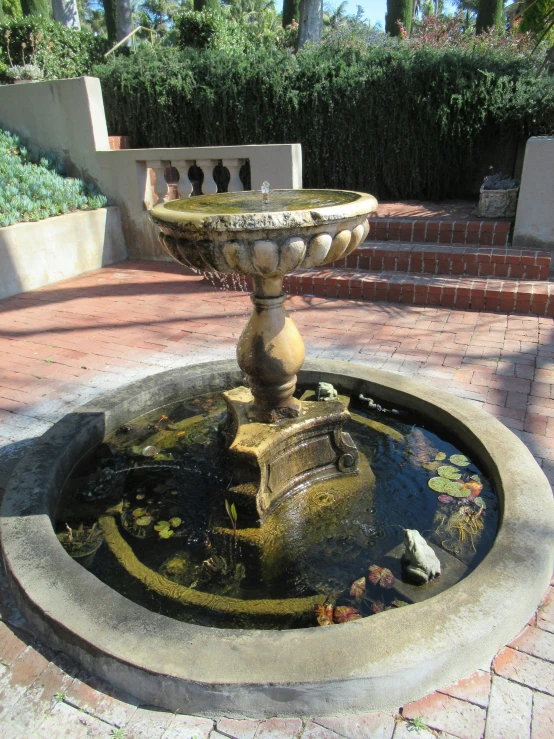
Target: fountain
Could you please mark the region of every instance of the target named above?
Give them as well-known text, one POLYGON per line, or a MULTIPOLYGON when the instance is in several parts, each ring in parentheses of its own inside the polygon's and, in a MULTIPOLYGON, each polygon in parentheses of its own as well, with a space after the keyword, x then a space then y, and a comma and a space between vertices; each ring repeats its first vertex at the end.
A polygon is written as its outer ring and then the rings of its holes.
POLYGON ((251 279, 253 312, 238 342, 237 360, 185 367, 141 380, 86 405, 58 422, 20 462, 6 490, 0 516, 3 556, 12 590, 35 632, 92 671, 151 705, 189 713, 233 716, 318 715, 393 709, 479 669, 526 624, 550 581, 554 549, 554 515, 550 486, 525 445, 500 423, 470 403, 397 374, 342 362, 305 360, 302 338, 284 307, 283 275, 295 269, 330 263, 354 250, 367 235, 367 215, 377 206, 373 196, 343 191, 272 191, 264 185, 262 192, 221 194, 159 204, 150 215, 170 256, 198 271, 251 279), (97 548, 99 530, 105 542, 97 548))

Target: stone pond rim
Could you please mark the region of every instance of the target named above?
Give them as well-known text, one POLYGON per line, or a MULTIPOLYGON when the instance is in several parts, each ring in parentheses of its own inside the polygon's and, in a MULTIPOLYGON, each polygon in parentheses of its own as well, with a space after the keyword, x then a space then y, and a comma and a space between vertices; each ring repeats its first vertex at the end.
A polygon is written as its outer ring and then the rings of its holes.
POLYGON ((554 504, 548 482, 526 446, 496 419, 468 402, 401 375, 343 362, 307 360, 298 378, 304 384, 328 381, 350 392, 363 392, 415 410, 423 417, 448 429, 491 477, 499 497, 501 512, 498 534, 492 549, 473 573, 448 590, 426 601, 342 625, 283 631, 227 630, 182 623, 149 611, 119 595, 71 559, 56 539, 51 522, 64 481, 84 454, 122 424, 149 410, 200 393, 222 390, 244 381, 235 361, 213 362, 164 372, 126 386, 77 409, 54 425, 19 463, 8 484, 0 515, 0 534, 8 579, 20 607, 33 629, 48 643, 75 658, 85 669, 140 699, 141 703, 199 715, 261 718, 272 716, 332 715, 393 709, 488 666, 492 657, 526 625, 550 583, 554 554, 554 504))

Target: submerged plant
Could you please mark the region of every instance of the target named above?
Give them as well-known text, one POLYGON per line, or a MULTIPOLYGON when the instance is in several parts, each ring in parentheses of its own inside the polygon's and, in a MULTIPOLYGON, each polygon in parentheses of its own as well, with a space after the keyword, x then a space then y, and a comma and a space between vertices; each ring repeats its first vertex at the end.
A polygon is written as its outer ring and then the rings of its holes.
POLYGON ((369 572, 368 577, 371 582, 384 588, 389 589, 393 587, 395 583, 395 578, 392 572, 387 568, 380 567, 376 565, 371 565, 369 568, 369 572))
POLYGON ((66 522, 64 532, 57 534, 58 540, 67 552, 73 556, 84 555, 98 548, 103 538, 102 532, 96 522, 91 527, 87 527, 82 523, 76 528, 71 528, 66 522))
POLYGON ((234 546, 236 550, 237 540, 237 521, 238 517, 235 505, 235 503, 229 504, 228 500, 225 500, 225 505, 226 511, 231 523, 233 531, 234 546))

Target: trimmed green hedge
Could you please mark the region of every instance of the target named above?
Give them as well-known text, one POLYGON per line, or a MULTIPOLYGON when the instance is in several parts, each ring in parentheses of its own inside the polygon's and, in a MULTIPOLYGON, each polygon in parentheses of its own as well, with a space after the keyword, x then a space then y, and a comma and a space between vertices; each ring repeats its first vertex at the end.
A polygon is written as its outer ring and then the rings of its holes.
POLYGON ((43 70, 45 79, 67 78, 90 74, 92 67, 101 61, 106 50, 107 43, 106 39, 95 37, 89 29, 78 31, 66 27, 56 22, 30 16, 22 19, 5 19, 0 24, 0 73, 7 67, 12 65, 36 64, 43 70))
POLYGON ((142 48, 134 55, 95 69, 101 79, 110 133, 129 135, 134 147, 224 145, 299 142, 303 145, 305 187, 340 187, 372 192, 381 198, 443 198, 467 196, 492 144, 500 137, 511 138, 554 132, 554 86, 546 76, 536 79, 536 61, 512 52, 418 48, 400 44, 383 46, 339 43, 311 47, 295 56, 286 49, 265 49, 239 54, 207 49, 142 48))

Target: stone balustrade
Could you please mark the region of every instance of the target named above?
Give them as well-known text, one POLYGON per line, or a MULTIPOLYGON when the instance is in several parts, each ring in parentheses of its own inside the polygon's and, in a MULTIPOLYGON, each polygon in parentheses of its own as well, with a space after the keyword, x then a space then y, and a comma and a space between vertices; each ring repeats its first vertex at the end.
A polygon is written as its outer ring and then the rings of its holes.
POLYGON ((140 177, 141 181, 146 180, 147 186, 145 190, 144 207, 149 211, 155 204, 166 202, 178 198, 184 198, 202 194, 214 194, 218 192, 238 192, 245 189, 241 176, 241 170, 250 166, 250 160, 245 158, 228 158, 218 159, 208 157, 199 159, 170 159, 147 160, 140 164, 147 169, 146 179, 143 172, 140 177), (219 168, 220 175, 219 179, 216 173, 219 168))

